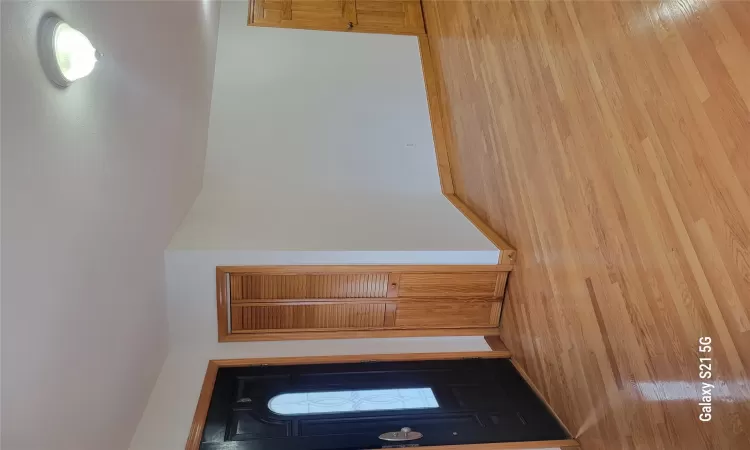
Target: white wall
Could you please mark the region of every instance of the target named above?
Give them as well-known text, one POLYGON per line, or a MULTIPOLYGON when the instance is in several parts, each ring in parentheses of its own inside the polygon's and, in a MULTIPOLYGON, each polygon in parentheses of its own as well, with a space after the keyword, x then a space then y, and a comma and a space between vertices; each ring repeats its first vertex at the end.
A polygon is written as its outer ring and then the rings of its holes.
POLYGON ((416 37, 252 27, 246 25, 247 3, 230 1, 222 6, 204 185, 203 191, 172 241, 171 249, 238 250, 438 250, 497 251, 441 194, 416 37))
POLYGON ((165 359, 168 346, 163 253, 174 231, 200 189, 205 153, 218 16, 217 6, 206 2, 2 2, 2 279, 2 448, 8 450, 71 449, 126 449, 165 359), (40 16, 51 9, 88 35, 105 56, 91 75, 65 90, 56 89, 45 79, 36 54, 36 33, 40 16))

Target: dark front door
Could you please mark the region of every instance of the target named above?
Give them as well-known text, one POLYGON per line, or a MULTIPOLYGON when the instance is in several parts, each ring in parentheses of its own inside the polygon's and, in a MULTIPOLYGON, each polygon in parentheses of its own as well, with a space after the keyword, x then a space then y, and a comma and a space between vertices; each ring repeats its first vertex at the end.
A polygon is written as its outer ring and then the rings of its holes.
POLYGON ((201 446, 201 450, 344 450, 564 439, 568 436, 510 363, 504 359, 381 362, 286 366, 259 366, 219 369, 208 414, 201 446), (412 440, 386 440, 418 437, 412 440), (399 433, 404 427, 413 430, 399 433))

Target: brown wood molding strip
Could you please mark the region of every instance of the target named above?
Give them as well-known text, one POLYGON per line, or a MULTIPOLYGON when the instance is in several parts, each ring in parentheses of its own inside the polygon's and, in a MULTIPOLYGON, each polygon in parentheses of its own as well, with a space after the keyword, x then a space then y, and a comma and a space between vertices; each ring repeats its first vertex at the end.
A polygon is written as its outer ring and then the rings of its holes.
POLYGON ((399 303, 423 303, 455 301, 459 301, 462 303, 490 303, 497 302, 499 299, 492 297, 430 297, 426 296, 424 297, 379 298, 315 298, 293 299, 237 299, 231 301, 231 306, 238 306, 242 305, 247 306, 267 306, 284 304, 293 305, 316 304, 366 303, 384 303, 388 304, 399 303))
POLYGON ((516 449, 520 450, 529 449, 543 449, 560 448, 567 449, 580 447, 578 441, 574 439, 567 439, 565 440, 539 441, 513 442, 476 444, 460 445, 434 446, 418 447, 419 449, 434 450, 505 450, 516 449))
POLYGON ((307 265, 251 266, 220 266, 216 268, 226 273, 247 273, 278 274, 317 274, 340 273, 361 273, 384 272, 405 272, 414 273, 418 272, 433 273, 491 272, 501 272, 514 270, 512 265, 493 264, 479 265, 411 265, 407 264, 393 265, 361 265, 354 264, 350 265, 307 265))
MULTIPOLYGON (((446 111, 448 104, 445 100, 444 82, 440 72, 438 56, 431 51, 428 34, 418 38, 430 118, 442 192, 451 203, 489 240, 502 252, 498 264, 514 265, 516 260, 516 249, 512 246, 466 205, 456 194, 451 162, 451 152, 453 148, 452 134, 448 115, 446 111)), ((423 12, 426 18, 431 13, 430 8, 435 7, 430 0, 423 1, 423 12)))
POLYGON ((269 341, 298 340, 333 339, 415 337, 456 336, 486 336, 500 333, 500 329, 496 327, 480 328, 443 328, 421 329, 385 329, 357 330, 313 331, 290 331, 280 332, 276 330, 272 332, 236 333, 220 337, 219 342, 269 341))
POLYGON ((500 257, 499 264, 515 264, 516 260, 516 249, 509 244, 482 219, 475 213, 456 195, 446 195, 446 197, 466 218, 476 226, 478 230, 502 252, 500 257))
POLYGON ((439 360, 472 359, 478 358, 491 359, 506 359, 511 357, 510 352, 506 350, 499 351, 450 352, 410 353, 376 354, 344 355, 333 355, 286 357, 251 358, 229 359, 219 359, 210 361, 220 367, 236 367, 258 365, 283 365, 316 364, 351 363, 366 361, 416 361, 439 360))
MULTIPOLYGON (((534 384, 531 380, 528 375, 525 371, 515 360, 511 359, 511 363, 526 382, 531 388, 537 396, 545 405, 547 409, 555 418, 563 429, 567 432, 569 436, 573 436, 573 435, 568 428, 562 421, 552 408, 542 393, 534 384)), ((490 341, 488 339, 494 340, 495 336, 491 336, 484 339, 488 342, 488 345, 490 341)), ((497 336, 497 341, 501 340, 499 336, 497 336)), ((494 348, 491 344, 489 348, 494 348)))
POLYGON ((492 351, 508 351, 508 350, 504 343, 499 335, 488 335, 490 336, 485 336, 485 340, 488 345, 492 351))
POLYGON ((227 289, 226 276, 227 272, 220 267, 217 267, 216 272, 217 304, 217 314, 218 334, 220 343, 225 338, 230 335, 229 322, 229 301, 227 289))
POLYGON ((201 442, 206 419, 215 382, 218 372, 220 366, 214 361, 209 361, 201 390, 188 437, 185 448, 187 450, 198 450, 201 442))
MULTIPOLYGON (((296 328, 294 329, 269 329, 237 330, 233 334, 244 336, 243 340, 255 340, 251 337, 257 335, 262 336, 270 334, 274 334, 274 340, 294 340, 289 335, 295 336, 308 334, 318 336, 325 335, 325 333, 336 333, 338 339, 338 334, 348 331, 339 329, 335 331, 323 328, 296 328)), ((402 318, 402 323, 396 322, 395 328, 386 331, 419 332, 433 330, 440 330, 439 336, 445 336, 450 335, 453 330, 478 330, 473 333, 466 334, 461 331, 460 335, 465 335, 484 336, 482 331, 486 330, 488 326, 467 326, 463 325, 449 326, 440 326, 443 324, 426 329, 414 327, 404 323, 402 318)), ((381 327, 366 327, 352 330, 354 332, 369 333, 383 331, 381 327)), ((383 317, 388 312, 383 309, 383 317)), ((314 339, 326 339, 322 337, 315 337, 314 339)), ((296 339, 304 339, 302 336, 296 339)), ((488 306, 487 309, 493 308, 488 306)))
POLYGON ((445 195, 454 194, 455 190, 451 172, 449 149, 446 136, 446 130, 444 124, 444 119, 442 111, 443 103, 441 99, 441 89, 439 80, 431 52, 428 37, 426 35, 418 37, 419 48, 421 57, 423 74, 425 85, 429 112, 438 168, 439 179, 441 186, 441 190, 445 195))

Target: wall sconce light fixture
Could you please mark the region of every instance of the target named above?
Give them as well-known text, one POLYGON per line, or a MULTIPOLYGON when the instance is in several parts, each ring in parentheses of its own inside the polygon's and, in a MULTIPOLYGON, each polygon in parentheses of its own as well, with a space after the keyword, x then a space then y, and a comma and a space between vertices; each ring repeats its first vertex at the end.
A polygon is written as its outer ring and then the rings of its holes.
POLYGON ((39 31, 39 44, 40 58, 43 69, 50 81, 61 87, 68 87, 72 82, 90 74, 101 55, 92 45, 88 38, 82 33, 69 25, 57 16, 49 15, 42 19, 39 31))

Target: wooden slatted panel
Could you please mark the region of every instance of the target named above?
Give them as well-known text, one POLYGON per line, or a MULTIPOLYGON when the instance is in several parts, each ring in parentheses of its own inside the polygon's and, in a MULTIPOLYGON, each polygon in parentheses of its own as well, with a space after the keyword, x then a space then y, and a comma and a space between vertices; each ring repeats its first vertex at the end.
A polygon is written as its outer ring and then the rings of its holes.
POLYGON ((279 330, 342 329, 352 329, 383 328, 386 306, 383 302, 376 304, 305 304, 281 305, 269 304, 232 306, 232 331, 279 330))
POLYGON ((230 274, 230 297, 232 300, 247 299, 294 299, 305 298, 306 286, 306 275, 270 275, 248 274, 230 274))
POLYGON ((362 274, 263 275, 259 274, 230 274, 230 294, 232 300, 255 299, 259 300, 280 299, 303 299, 314 298, 318 299, 335 298, 386 298, 388 291, 389 273, 366 273, 362 274))
POLYGON ((425 34, 425 29, 423 21, 421 4, 420 0, 356 0, 356 7, 357 23, 356 30, 361 31, 392 33, 425 34))
POLYGON ((368 273, 364 274, 333 274, 307 275, 307 287, 306 298, 386 298, 388 289, 388 273, 368 273))
POLYGON ((499 311, 499 302, 400 302, 396 308, 395 327, 412 328, 475 327, 497 326, 496 322, 499 311))
POLYGON ((479 272, 475 273, 402 273, 399 280, 399 297, 494 297, 498 278, 497 273, 489 272, 479 272))

